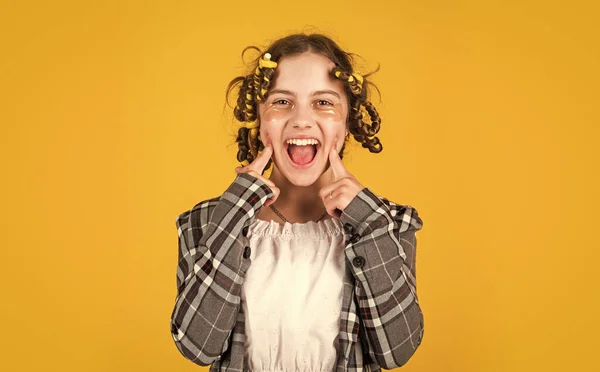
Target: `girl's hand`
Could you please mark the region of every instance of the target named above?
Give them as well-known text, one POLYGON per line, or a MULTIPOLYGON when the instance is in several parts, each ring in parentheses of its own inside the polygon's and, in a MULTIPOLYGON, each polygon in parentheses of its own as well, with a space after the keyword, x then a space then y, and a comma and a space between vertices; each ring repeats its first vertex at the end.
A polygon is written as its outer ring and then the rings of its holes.
POLYGON ((275 202, 280 193, 280 189, 270 180, 261 175, 271 157, 273 152, 270 142, 256 158, 253 162, 248 165, 244 167, 236 167, 235 169, 236 173, 246 173, 251 175, 259 179, 270 187, 274 194, 275 195, 265 202, 265 206, 269 206, 275 202))
POLYGON ((328 214, 335 217, 339 217, 341 213, 356 196, 361 191, 366 188, 355 179, 353 175, 348 172, 342 163, 336 148, 336 141, 335 141, 329 155, 330 166, 334 175, 334 182, 324 187, 319 191, 319 195, 323 201, 328 214))

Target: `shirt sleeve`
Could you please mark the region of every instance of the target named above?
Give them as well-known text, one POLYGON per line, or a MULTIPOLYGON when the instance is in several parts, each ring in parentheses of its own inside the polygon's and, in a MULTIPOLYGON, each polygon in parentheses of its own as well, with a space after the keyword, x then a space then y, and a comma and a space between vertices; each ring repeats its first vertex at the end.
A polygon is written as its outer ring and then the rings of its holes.
POLYGON ((178 244, 177 292, 175 305, 171 317, 171 333, 177 347, 184 357, 201 366, 207 366, 220 359, 221 355, 228 349, 230 335, 235 324, 240 305, 241 290, 245 274, 250 265, 248 247, 244 247, 247 240, 239 237, 246 235, 248 226, 266 201, 273 193, 269 187, 258 179, 242 172, 238 176, 221 197, 211 202, 200 203, 192 209, 177 216, 178 244))
POLYGON ((386 198, 379 198, 366 187, 355 197, 342 213, 340 217, 348 237, 346 243, 345 252, 355 279, 355 296, 361 330, 366 336, 362 342, 368 356, 385 369, 397 368, 407 363, 422 341, 424 329, 423 316, 417 297, 415 256, 416 250, 416 232, 422 228, 423 223, 415 208, 391 203, 386 198))

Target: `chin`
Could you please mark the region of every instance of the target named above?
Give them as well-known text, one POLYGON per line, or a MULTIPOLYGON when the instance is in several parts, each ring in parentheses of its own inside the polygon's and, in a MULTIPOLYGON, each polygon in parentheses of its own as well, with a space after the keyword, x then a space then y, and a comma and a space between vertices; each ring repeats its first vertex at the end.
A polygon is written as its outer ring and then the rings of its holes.
POLYGON ((308 175, 310 174, 298 175, 289 175, 284 174, 290 183, 296 186, 305 187, 313 185, 320 178, 321 174, 314 174, 308 175))

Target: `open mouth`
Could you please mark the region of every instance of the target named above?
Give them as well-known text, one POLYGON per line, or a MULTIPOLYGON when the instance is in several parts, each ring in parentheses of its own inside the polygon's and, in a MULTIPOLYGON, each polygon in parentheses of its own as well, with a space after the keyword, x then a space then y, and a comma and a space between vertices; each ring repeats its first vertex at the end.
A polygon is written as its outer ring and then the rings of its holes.
POLYGON ((297 168, 302 169, 310 167, 315 161, 320 150, 321 146, 320 142, 313 138, 305 138, 303 139, 289 139, 285 142, 284 146, 292 165, 297 168))

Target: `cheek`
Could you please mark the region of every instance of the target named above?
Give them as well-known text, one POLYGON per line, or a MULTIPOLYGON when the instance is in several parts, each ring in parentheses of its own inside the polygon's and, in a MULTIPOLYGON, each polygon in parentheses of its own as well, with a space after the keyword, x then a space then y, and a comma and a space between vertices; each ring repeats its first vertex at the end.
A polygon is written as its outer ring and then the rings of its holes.
POLYGON ((344 106, 341 104, 333 104, 335 105, 318 107, 316 111, 317 115, 323 120, 334 122, 343 122, 346 116, 344 106))
POLYGON ((330 125, 322 126, 323 134, 324 132, 325 140, 328 142, 332 141, 336 137, 340 138, 344 136, 345 134, 345 128, 346 128, 344 124, 340 122, 338 122, 334 125, 330 125))
POLYGON ((261 140, 265 145, 269 143, 279 143, 281 139, 282 135, 281 131, 280 126, 274 125, 274 123, 269 121, 265 122, 261 120, 259 132, 261 140))
POLYGON ((265 145, 269 144, 273 139, 271 132, 268 127, 263 126, 263 124, 261 123, 259 131, 259 135, 262 143, 265 145))
POLYGON ((283 121, 287 120, 290 116, 292 112, 293 108, 286 106, 276 106, 272 105, 266 108, 262 112, 261 117, 264 122, 276 122, 283 121))

